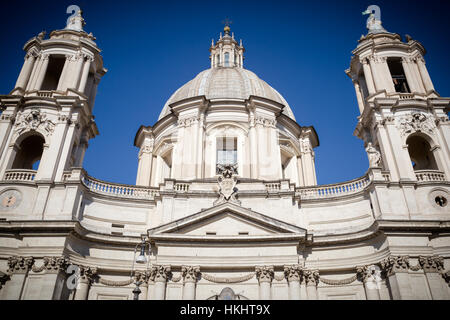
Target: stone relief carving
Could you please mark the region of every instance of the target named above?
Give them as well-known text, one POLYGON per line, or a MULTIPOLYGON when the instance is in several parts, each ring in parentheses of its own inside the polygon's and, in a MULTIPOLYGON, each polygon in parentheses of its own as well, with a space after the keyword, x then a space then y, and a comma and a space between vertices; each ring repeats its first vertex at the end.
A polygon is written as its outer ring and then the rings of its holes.
POLYGON ((390 256, 382 261, 381 262, 381 268, 388 276, 394 274, 398 272, 407 272, 409 269, 409 256, 390 256))
POLYGON ((35 131, 39 130, 48 136, 53 133, 55 127, 55 123, 47 118, 46 114, 37 109, 35 109, 30 111, 30 112, 26 114, 19 112, 16 118, 15 130, 19 135, 26 131, 35 131))
POLYGON ((70 263, 69 259, 65 257, 44 257, 43 260, 43 264, 39 267, 36 266, 36 264, 33 264, 32 269, 32 271, 38 273, 43 271, 44 270, 53 271, 66 270, 67 267, 70 263))
POLYGON ((208 281, 215 283, 238 283, 247 281, 254 277, 255 274, 253 273, 237 277, 231 277, 227 278, 223 277, 219 277, 203 273, 201 274, 202 278, 208 281))
POLYGON ((309 286, 313 285, 316 286, 319 282, 320 277, 319 272, 318 270, 304 270, 303 274, 304 274, 305 279, 307 287, 309 284, 309 286))
POLYGON ((153 281, 165 282, 166 281, 170 278, 172 274, 170 266, 154 265, 151 269, 150 276, 150 280, 153 281))
POLYGON ((257 124, 261 125, 265 127, 270 127, 275 128, 276 126, 276 120, 274 119, 270 119, 265 117, 259 116, 255 116, 254 119, 255 124, 257 124))
POLYGON ((399 118, 397 121, 397 127, 400 131, 401 135, 403 136, 407 135, 411 133, 418 132, 433 133, 434 124, 430 116, 427 116, 421 113, 414 113, 399 118))
POLYGON ((219 192, 219 199, 214 202, 214 206, 226 202, 231 202, 240 205, 240 201, 236 199, 237 187, 236 189, 237 179, 235 175, 236 169, 236 165, 218 165, 218 169, 221 174, 218 178, 219 192))
POLYGON ((303 275, 303 271, 300 265, 293 265, 289 266, 284 266, 284 275, 288 282, 295 281, 301 281, 302 275, 303 275))
POLYGON ((425 272, 440 272, 444 270, 444 261, 443 257, 437 256, 419 256, 419 263, 422 268, 425 272))
POLYGON ((25 272, 31 268, 33 266, 34 262, 34 258, 32 257, 13 256, 8 258, 8 269, 7 274, 11 274, 15 272, 25 272))
POLYGON ((373 146, 371 142, 369 142, 365 150, 366 150, 368 156, 369 162, 369 167, 371 168, 375 168, 380 167, 381 159, 381 155, 379 151, 373 146))

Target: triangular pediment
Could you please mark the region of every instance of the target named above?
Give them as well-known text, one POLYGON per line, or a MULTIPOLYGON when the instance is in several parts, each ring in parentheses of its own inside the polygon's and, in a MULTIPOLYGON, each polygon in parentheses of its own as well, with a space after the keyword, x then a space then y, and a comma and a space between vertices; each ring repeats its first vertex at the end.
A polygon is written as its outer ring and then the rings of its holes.
POLYGON ((231 203, 225 203, 199 212, 149 230, 148 234, 150 238, 159 238, 163 236, 175 239, 177 238, 184 239, 250 239, 263 238, 267 239, 274 238, 298 239, 306 237, 306 230, 302 228, 250 210, 231 203))

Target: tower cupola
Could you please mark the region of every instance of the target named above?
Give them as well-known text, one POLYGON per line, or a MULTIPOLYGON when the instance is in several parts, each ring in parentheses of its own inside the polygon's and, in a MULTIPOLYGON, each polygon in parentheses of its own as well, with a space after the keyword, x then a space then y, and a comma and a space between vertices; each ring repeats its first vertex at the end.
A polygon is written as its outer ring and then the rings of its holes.
POLYGON ((224 37, 221 32, 218 40, 214 45, 214 40, 212 40, 210 51, 211 68, 217 68, 221 67, 228 68, 236 67, 243 68, 243 61, 244 59, 243 54, 245 50, 242 44, 242 39, 239 44, 234 37, 234 33, 230 33, 231 29, 229 25, 230 23, 226 21, 224 29, 224 37))

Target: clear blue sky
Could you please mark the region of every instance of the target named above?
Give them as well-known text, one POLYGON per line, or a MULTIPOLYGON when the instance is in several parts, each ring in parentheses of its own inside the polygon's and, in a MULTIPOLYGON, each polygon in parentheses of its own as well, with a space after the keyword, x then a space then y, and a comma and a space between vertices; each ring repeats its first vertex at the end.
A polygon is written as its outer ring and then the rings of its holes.
POLYGON ((133 140, 140 125, 153 125, 166 101, 174 91, 203 70, 209 68, 208 50, 212 38, 216 39, 223 28, 221 21, 228 17, 233 21, 231 28, 237 39, 242 38, 246 49, 245 66, 280 92, 289 103, 300 125, 313 125, 319 135, 320 145, 316 150, 316 167, 319 184, 339 182, 363 176, 369 164, 361 141, 352 135, 359 115, 353 85, 343 71, 349 66, 352 51, 361 35, 366 33, 365 25, 366 17, 360 14, 372 3, 380 6, 383 25, 388 31, 409 35, 422 42, 428 52, 426 59, 428 68, 437 91, 443 96, 450 96, 449 60, 450 2, 433 0, 423 1, 223 1, 65 1, 2 1, 0 8, 2 14, 0 34, 3 43, 0 53, 0 93, 7 94, 13 87, 23 62, 23 43, 43 30, 64 29, 67 16, 65 12, 68 5, 77 4, 83 9, 86 22, 85 30, 94 34, 101 49, 105 65, 109 71, 100 83, 94 111, 100 135, 91 141, 85 159, 84 166, 91 176, 108 181, 135 184, 138 149, 133 146, 133 140))

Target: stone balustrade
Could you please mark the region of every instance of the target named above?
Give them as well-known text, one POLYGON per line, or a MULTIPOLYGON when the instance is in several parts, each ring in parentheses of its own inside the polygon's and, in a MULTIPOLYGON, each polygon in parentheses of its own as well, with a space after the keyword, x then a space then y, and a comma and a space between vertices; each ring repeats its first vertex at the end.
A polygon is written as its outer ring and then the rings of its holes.
POLYGON ((418 182, 424 182, 445 181, 445 175, 443 172, 436 170, 417 170, 415 172, 418 182))
POLYGON ((357 193, 364 190, 367 185, 369 185, 370 181, 369 177, 367 175, 360 178, 350 181, 342 183, 319 186, 305 187, 295 189, 300 195, 301 199, 317 199, 332 198, 344 196, 357 193))
POLYGON ((5 181, 33 181, 35 178, 37 170, 16 169, 12 169, 10 170, 6 170, 4 178, 5 181))
POLYGON ((381 172, 383 179, 387 182, 391 181, 390 180, 390 172, 388 171, 385 171, 381 172))
POLYGON ((266 190, 270 192, 274 192, 282 190, 281 189, 281 184, 280 182, 276 182, 274 183, 265 183, 266 190))
POLYGON ((92 192, 110 196, 126 198, 139 199, 153 199, 158 193, 159 188, 143 187, 134 186, 112 183, 106 182, 90 177, 86 174, 81 177, 82 183, 92 192))
POLYGON ((174 190, 177 192, 188 192, 189 190, 189 184, 185 183, 176 183, 174 186, 174 190))

